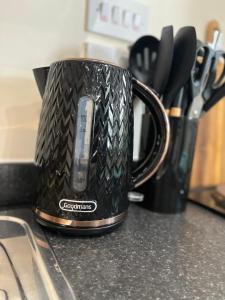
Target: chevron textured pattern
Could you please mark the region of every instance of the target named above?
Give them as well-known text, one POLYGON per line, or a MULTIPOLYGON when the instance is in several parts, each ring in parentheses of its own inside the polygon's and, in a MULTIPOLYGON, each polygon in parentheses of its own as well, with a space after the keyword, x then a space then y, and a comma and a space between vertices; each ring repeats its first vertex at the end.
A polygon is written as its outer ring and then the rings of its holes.
POLYGON ((86 61, 62 61, 52 65, 49 72, 40 120, 36 149, 36 163, 40 168, 40 178, 38 190, 37 208, 49 214, 67 219, 92 220, 110 217, 126 210, 128 206, 127 194, 130 184, 131 165, 133 148, 133 116, 131 79, 130 74, 127 70, 109 65, 86 61), (90 155, 87 189, 81 193, 72 189, 71 181, 73 170, 73 162, 76 128, 76 117, 78 101, 82 96, 89 96, 94 102, 94 111, 90 155), (59 207, 60 199, 68 199, 89 200, 96 201, 97 205, 96 211, 90 214, 78 212, 64 212, 59 207))

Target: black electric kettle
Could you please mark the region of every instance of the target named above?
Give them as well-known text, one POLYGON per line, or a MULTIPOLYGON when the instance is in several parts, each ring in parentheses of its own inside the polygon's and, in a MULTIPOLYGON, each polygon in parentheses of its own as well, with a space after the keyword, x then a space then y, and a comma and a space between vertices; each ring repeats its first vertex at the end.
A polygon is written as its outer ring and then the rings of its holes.
POLYGON ((143 183, 156 172, 164 158, 168 147, 169 133, 169 127, 168 120, 162 105, 156 94, 150 89, 133 78, 129 70, 102 61, 87 59, 69 59, 56 62, 47 67, 34 69, 35 78, 44 101, 41 112, 36 149, 36 164, 40 170, 40 176, 38 186, 38 195, 34 210, 39 223, 46 226, 78 234, 88 234, 103 233, 111 230, 123 222, 128 208, 128 191, 143 183), (133 148, 133 95, 137 96, 145 102, 152 116, 154 136, 152 143, 151 151, 145 161, 135 170, 131 171, 133 148))

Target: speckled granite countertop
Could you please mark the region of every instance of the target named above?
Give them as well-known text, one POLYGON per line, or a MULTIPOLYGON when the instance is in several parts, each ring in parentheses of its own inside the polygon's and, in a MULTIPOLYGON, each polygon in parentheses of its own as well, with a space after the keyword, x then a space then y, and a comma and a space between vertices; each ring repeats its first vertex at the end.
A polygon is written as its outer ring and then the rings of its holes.
POLYGON ((72 285, 78 300, 100 300, 105 299, 109 300, 178 299, 207 299, 214 300, 225 299, 225 219, 213 213, 193 204, 189 204, 185 213, 180 215, 164 215, 153 213, 135 205, 130 205, 129 215, 126 221, 117 231, 101 237, 87 238, 74 238, 48 232, 48 236, 62 269, 72 285))

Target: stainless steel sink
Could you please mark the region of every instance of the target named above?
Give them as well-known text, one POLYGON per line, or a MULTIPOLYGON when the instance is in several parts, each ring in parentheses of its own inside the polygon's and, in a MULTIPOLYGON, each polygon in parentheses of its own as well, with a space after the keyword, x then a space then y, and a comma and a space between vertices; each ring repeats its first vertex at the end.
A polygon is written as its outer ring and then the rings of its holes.
POLYGON ((76 299, 68 281, 65 277, 59 266, 55 256, 42 230, 33 220, 30 209, 19 209, 15 210, 9 210, 0 212, 0 300, 47 300, 58 300, 62 299, 65 300, 76 299))

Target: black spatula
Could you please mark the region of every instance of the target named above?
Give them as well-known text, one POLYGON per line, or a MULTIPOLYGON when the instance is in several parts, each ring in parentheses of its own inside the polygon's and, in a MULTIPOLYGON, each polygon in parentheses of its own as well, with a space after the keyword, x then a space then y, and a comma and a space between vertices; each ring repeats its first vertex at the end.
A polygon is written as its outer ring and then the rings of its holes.
POLYGON ((163 94, 165 89, 168 82, 172 64, 174 47, 173 28, 173 26, 167 26, 162 29, 161 38, 158 49, 157 58, 154 77, 153 84, 153 88, 161 95, 163 94))
POLYGON ((170 109, 174 99, 177 95, 180 90, 185 84, 189 80, 191 70, 195 61, 196 51, 196 45, 197 41, 195 28, 191 26, 187 26, 181 28, 177 33, 175 37, 174 46, 174 52, 172 66, 169 79, 163 99, 163 103, 166 109, 170 109))

